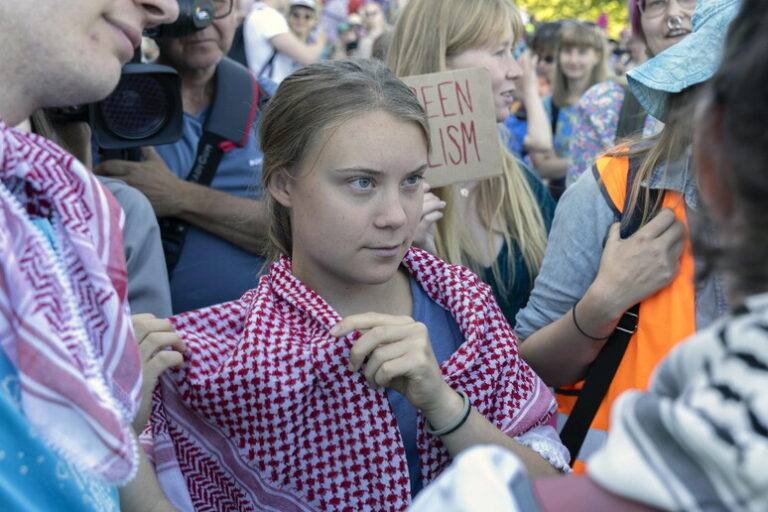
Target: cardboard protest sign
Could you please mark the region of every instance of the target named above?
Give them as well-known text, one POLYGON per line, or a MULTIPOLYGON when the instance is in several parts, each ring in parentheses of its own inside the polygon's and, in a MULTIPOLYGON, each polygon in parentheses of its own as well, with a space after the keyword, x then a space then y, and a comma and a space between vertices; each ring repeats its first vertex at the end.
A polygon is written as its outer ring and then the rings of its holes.
POLYGON ((480 179, 502 174, 496 118, 489 73, 485 68, 473 68, 406 77, 402 79, 415 94, 427 113, 431 132, 431 144, 426 181, 433 187, 465 181, 480 179))

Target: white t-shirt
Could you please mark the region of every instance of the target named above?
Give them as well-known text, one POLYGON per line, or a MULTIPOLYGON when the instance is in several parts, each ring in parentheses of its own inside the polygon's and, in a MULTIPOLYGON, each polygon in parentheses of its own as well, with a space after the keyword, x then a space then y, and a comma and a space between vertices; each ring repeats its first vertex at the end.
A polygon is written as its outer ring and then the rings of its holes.
POLYGON ((277 35, 289 32, 287 20, 279 11, 260 2, 255 2, 245 22, 244 31, 245 52, 248 66, 254 74, 265 76, 278 83, 294 70, 294 62, 288 58, 274 58, 270 66, 265 69, 265 65, 272 57, 275 49, 270 40, 277 35))
POLYGON ((280 83, 283 79, 297 69, 303 66, 284 53, 278 51, 274 61, 274 65, 272 69, 272 73, 265 72, 266 75, 276 83, 280 83))

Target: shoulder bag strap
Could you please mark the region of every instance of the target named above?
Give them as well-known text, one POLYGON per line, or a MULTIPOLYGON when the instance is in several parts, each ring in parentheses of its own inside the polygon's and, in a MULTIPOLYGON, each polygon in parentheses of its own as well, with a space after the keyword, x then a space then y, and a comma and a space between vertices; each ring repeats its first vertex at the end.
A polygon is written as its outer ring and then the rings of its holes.
MULTIPOLYGON (((565 190, 566 180, 563 176, 563 178, 552 179, 548 180, 548 185, 547 187, 554 200, 557 202, 564 192, 565 190)), ((559 108, 552 99, 551 104, 550 119, 553 138, 553 144, 554 142, 554 138, 556 134, 559 117, 559 108)))
POLYGON ((259 77, 266 76, 271 79, 273 75, 274 71, 273 64, 278 52, 276 48, 273 47, 273 51, 268 60, 264 64, 260 70, 257 76, 259 77))
POLYGON ((574 464, 595 415, 616 373, 631 338, 637 329, 639 304, 637 304, 625 312, 611 335, 588 370, 583 387, 578 393, 578 398, 567 420, 560 433, 561 440, 571 454, 571 465, 574 464))
POLYGON ((550 102, 551 107, 550 112, 550 118, 551 128, 553 137, 556 133, 559 117, 559 108, 552 99, 550 102))
MULTIPOLYGON (((574 464, 592 422, 620 365, 630 340, 636 331, 639 319, 639 304, 636 304, 624 313, 616 327, 587 372, 582 389, 577 392, 578 397, 570 414, 560 433, 561 440, 571 454, 571 465, 574 464)), ((638 229, 642 215, 643 206, 640 199, 634 209, 628 213, 632 216, 620 235, 624 238, 630 236, 638 229)), ((639 168, 639 159, 630 158, 625 201, 622 216, 627 215, 632 185, 639 168)), ((574 394, 569 391, 565 394, 574 394)))

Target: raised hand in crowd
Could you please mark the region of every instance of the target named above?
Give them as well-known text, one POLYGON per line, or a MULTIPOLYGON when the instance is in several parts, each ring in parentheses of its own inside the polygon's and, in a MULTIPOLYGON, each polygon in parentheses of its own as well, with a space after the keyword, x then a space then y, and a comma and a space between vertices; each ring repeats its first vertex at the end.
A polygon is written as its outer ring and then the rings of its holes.
POLYGON ((551 151, 553 146, 552 132, 542 100, 539 94, 539 78, 536 71, 538 66, 539 56, 534 54, 529 50, 525 50, 518 58, 518 62, 523 72, 519 82, 528 123, 528 128, 523 141, 523 145, 528 152, 542 151, 551 151))
POLYGON ((424 200, 421 221, 418 226, 413 241, 413 245, 435 254, 436 250, 434 239, 437 223, 444 215, 443 210, 447 204, 429 190, 432 188, 426 183, 424 185, 424 200))

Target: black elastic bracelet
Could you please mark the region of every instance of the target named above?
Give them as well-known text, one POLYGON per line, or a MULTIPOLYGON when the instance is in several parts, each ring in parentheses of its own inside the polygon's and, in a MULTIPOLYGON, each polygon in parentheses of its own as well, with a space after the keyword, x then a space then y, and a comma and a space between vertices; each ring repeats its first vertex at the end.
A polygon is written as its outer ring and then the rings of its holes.
POLYGON ((595 341, 603 341, 609 339, 610 335, 603 337, 595 337, 588 334, 580 327, 577 321, 576 316, 576 307, 579 303, 580 299, 576 301, 576 302, 572 308, 572 317, 573 323, 579 332, 585 337, 595 341))
POLYGON ((459 429, 466 421, 470 415, 471 409, 471 404, 469 399, 465 392, 457 389, 457 393, 463 398, 463 405, 462 410, 458 417, 451 423, 440 429, 434 429, 428 421, 426 422, 425 429, 426 432, 432 435, 441 436, 447 435, 459 429))

